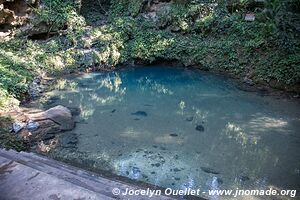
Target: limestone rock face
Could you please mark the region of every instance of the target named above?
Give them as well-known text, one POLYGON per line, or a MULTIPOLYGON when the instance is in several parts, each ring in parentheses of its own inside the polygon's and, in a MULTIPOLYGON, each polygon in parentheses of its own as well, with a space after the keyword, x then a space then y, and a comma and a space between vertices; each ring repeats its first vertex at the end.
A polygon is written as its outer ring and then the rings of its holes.
POLYGON ((23 25, 28 21, 30 13, 32 12, 32 8, 36 8, 39 4, 39 0, 0 0, 0 23, 1 27, 0 32, 8 32, 15 27, 19 27, 23 25))
POLYGON ((0 0, 0 41, 6 41, 10 39, 16 32, 15 30, 26 25, 27 25, 31 18, 33 9, 38 7, 39 3, 39 0, 0 0))

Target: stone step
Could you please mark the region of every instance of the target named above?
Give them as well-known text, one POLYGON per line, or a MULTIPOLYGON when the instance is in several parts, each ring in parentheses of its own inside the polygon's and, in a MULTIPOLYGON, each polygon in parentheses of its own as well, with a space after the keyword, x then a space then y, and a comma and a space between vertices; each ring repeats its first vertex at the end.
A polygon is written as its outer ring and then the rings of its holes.
MULTIPOLYGON (((130 199, 150 199, 148 196, 142 196, 116 196, 112 194, 112 191, 115 187, 124 192, 126 188, 133 189, 147 189, 132 184, 126 183, 116 180, 111 180, 98 175, 60 162, 32 153, 9 151, 0 149, 0 200, 40 200, 44 199, 57 200, 71 200, 80 199, 91 200, 130 199)), ((150 198, 155 199, 170 200, 174 198, 163 196, 157 196, 150 198)))

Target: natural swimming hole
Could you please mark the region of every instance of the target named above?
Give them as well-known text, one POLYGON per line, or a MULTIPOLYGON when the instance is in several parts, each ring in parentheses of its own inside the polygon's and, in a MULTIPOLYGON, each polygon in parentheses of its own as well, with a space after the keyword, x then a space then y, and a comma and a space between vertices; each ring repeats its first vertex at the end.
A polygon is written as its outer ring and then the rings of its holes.
POLYGON ((107 171, 113 174, 163 187, 178 189, 190 188, 203 190, 214 189, 265 189, 271 186, 280 189, 300 189, 300 111, 299 103, 291 100, 261 95, 255 92, 248 92, 239 90, 236 83, 223 77, 196 70, 156 66, 152 67, 124 68, 113 72, 93 73, 72 76, 60 81, 56 89, 47 93, 47 98, 40 100, 42 107, 47 108, 57 105, 62 105, 68 107, 72 110, 76 124, 76 129, 59 135, 59 144, 56 149, 49 153, 50 157, 89 169, 107 171))

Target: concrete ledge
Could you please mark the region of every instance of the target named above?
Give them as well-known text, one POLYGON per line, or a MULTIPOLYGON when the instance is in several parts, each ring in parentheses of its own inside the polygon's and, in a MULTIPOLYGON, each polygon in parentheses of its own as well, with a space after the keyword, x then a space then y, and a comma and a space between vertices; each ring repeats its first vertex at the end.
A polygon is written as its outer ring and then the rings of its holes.
MULTIPOLYGON (((112 195, 112 188, 118 188, 122 191, 125 191, 125 188, 134 189, 141 189, 139 187, 118 181, 113 181, 99 176, 93 173, 67 165, 57 161, 31 153, 20 152, 1 150, 0 148, 0 200, 41 200, 45 199, 56 200, 92 200, 129 199, 112 195)), ((151 199, 160 199, 165 200, 173 198, 162 196, 157 197, 152 197, 151 199)), ((146 197, 130 197, 130 199, 150 199, 146 197)))

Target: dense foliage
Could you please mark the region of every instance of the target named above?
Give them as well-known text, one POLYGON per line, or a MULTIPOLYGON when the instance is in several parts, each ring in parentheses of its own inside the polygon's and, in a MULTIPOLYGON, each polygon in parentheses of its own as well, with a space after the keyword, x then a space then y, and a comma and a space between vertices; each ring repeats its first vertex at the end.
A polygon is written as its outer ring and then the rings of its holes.
POLYGON ((272 83, 272 86, 279 86, 288 90, 293 90, 293 86, 300 83, 300 42, 299 38, 300 24, 300 3, 296 0, 283 1, 277 0, 256 1, 252 0, 230 0, 226 1, 216 0, 207 1, 195 0, 191 1, 183 0, 166 1, 138 0, 75 1, 43 0, 41 8, 35 10, 36 16, 33 22, 37 27, 44 23, 48 28, 48 34, 45 40, 29 40, 26 34, 21 32, 9 41, 0 44, 0 96, 1 108, 11 102, 13 98, 21 99, 26 93, 28 85, 33 78, 44 72, 51 74, 63 73, 75 70, 82 70, 114 67, 120 64, 136 60, 141 60, 148 63, 158 60, 177 60, 187 66, 195 66, 205 70, 222 71, 242 78, 246 77, 260 83, 272 83), (256 18, 253 22, 245 21, 246 13, 254 13, 256 18), (107 19, 107 23, 103 25, 92 24, 100 20, 107 19), (50 39, 50 32, 58 33, 50 39), (99 13, 95 16, 95 8, 99 9, 99 13), (79 10, 82 5, 82 9, 79 15, 79 10), (86 21, 90 26, 86 27, 86 21), (84 7, 84 3, 89 5, 84 7))
POLYGON ((299 2, 295 1, 266 1, 265 3, 256 5, 251 1, 235 1, 236 3, 230 6, 222 1, 212 1, 212 3, 198 3, 202 1, 176 1, 176 3, 166 4, 157 12, 158 17, 154 20, 150 20, 142 16, 146 14, 145 12, 137 16, 137 12, 141 12, 147 10, 141 1, 134 1, 116 0, 112 2, 112 13, 111 22, 121 31, 129 27, 127 33, 131 39, 127 43, 126 50, 132 58, 153 61, 158 58, 184 61, 185 65, 196 65, 204 69, 219 70, 239 75, 252 77, 258 81, 274 81, 290 85, 299 83, 300 71, 299 27, 300 23, 299 10, 299 2), (249 22, 244 20, 244 15, 249 12, 254 12, 256 17, 255 22, 249 22), (121 20, 124 26, 118 26, 121 20))

